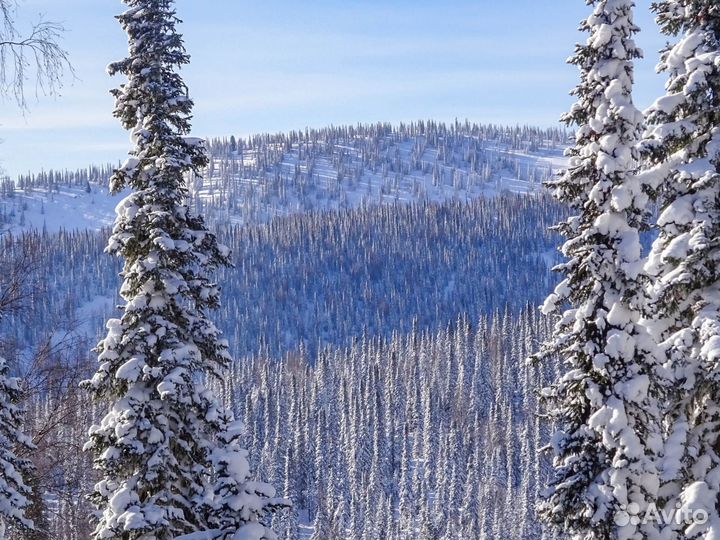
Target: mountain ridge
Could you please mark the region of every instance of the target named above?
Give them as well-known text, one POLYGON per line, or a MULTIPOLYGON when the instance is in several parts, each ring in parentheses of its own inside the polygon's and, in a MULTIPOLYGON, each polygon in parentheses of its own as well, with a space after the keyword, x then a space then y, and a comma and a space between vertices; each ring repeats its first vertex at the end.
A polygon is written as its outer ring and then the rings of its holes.
MULTIPOLYGON (((463 200, 495 196, 500 192, 538 193, 545 181, 566 164, 563 154, 567 133, 562 130, 455 123, 449 125, 429 121, 394 126, 387 124, 335 127, 278 134, 261 134, 242 139, 233 136, 206 140, 211 163, 201 177, 188 180, 189 202, 212 224, 252 224, 266 222, 277 216, 395 202, 463 200)), ((113 223, 115 206, 126 193, 110 196, 107 183, 114 167, 108 164, 70 171, 44 171, 20 176, 16 181, 4 180, 0 186, 0 229, 15 232, 32 229, 61 230, 101 229, 113 223)))

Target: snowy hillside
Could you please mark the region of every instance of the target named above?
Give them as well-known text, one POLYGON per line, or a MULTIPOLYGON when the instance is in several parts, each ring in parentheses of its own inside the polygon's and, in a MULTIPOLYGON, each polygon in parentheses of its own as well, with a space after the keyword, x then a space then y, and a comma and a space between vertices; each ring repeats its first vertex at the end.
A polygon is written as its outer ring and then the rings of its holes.
MULTIPOLYGON (((541 184, 564 165, 563 148, 566 135, 559 131, 458 124, 421 123, 393 127, 388 125, 344 127, 276 135, 260 135, 238 140, 234 138, 208 140, 208 146, 212 159, 204 177, 189 181, 190 199, 211 223, 263 223, 274 217, 320 210, 351 208, 369 205, 417 201, 471 200, 483 196, 494 196, 501 192, 534 193, 542 189, 541 184)), ((113 223, 115 206, 123 195, 109 196, 106 182, 113 167, 106 166, 70 171, 49 171, 20 177, 13 187, 6 181, 0 191, 0 226, 14 231, 45 228, 49 231, 83 229, 98 230, 113 223)))
MULTIPOLYGON (((536 450, 547 442, 534 389, 551 380, 552 372, 523 362, 529 347, 548 331, 534 309, 556 281, 548 269, 558 262, 557 235, 547 229, 567 213, 543 193, 542 183, 563 166, 564 132, 551 130, 423 123, 408 126, 361 126, 207 141, 211 160, 204 176, 188 180, 189 200, 217 230, 219 240, 232 249, 234 267, 217 272, 223 299, 216 316, 235 360, 226 386, 216 390, 249 428, 243 439, 259 478, 269 478, 296 502, 296 510, 272 521, 284 538, 346 538, 348 528, 370 539, 376 530, 414 531, 412 537, 450 537, 446 529, 466 531, 467 538, 544 537, 533 504, 548 475, 548 464, 536 450), (378 496, 382 512, 367 514, 368 501, 378 496), (447 516, 442 530, 431 517, 447 516), (335 478, 344 478, 331 498, 335 478), (334 507, 347 508, 347 521, 334 507)), ((0 183, 0 228, 23 234, 3 235, 0 268, 11 269, 27 253, 36 262, 27 280, 43 293, 32 295, 26 312, 8 314, 0 325, 0 354, 40 390, 27 402, 26 429, 33 434, 52 424, 36 451, 43 480, 46 526, 58 540, 90 538, 87 494, 97 480, 88 454, 75 447, 103 414, 78 387, 78 381, 91 376, 97 360, 91 349, 105 333, 105 321, 117 316, 119 260, 104 252, 115 207, 125 193, 110 197, 107 185, 113 166, 93 166, 82 170, 39 173, 0 183), (55 448, 74 448, 71 453, 53 453, 55 448)))
POLYGON ((65 185, 50 190, 42 188, 18 189, 10 196, 6 195, 0 198, 0 222, 14 232, 32 229, 45 229, 49 232, 55 232, 61 229, 71 230, 84 229, 98 230, 113 223, 115 206, 123 195, 110 196, 107 187, 91 182, 88 189, 65 185))

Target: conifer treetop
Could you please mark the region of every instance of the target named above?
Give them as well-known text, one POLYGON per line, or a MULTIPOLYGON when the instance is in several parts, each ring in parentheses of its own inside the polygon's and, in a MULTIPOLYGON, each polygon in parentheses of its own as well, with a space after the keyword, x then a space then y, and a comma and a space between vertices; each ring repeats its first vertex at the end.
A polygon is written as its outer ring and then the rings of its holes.
POLYGON ((111 189, 116 192, 128 186, 138 189, 147 188, 151 179, 161 184, 168 182, 167 187, 177 192, 173 201, 180 202, 178 197, 187 195, 183 184, 171 181, 181 179, 181 173, 191 172, 198 173, 208 163, 201 139, 183 137, 189 133, 193 103, 178 70, 190 61, 176 27, 180 22, 173 7, 174 0, 124 0, 130 9, 117 17, 129 40, 129 55, 125 59, 110 64, 107 71, 111 75, 122 74, 129 80, 111 92, 116 99, 114 114, 131 134, 131 141, 135 147, 126 163, 115 172, 111 181, 111 189))

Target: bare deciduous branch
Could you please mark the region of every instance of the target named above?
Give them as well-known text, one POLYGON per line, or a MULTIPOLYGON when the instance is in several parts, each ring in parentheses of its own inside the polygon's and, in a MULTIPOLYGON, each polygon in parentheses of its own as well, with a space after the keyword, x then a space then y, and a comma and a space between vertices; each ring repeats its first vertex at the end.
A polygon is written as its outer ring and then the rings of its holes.
POLYGON ((0 0, 0 94, 12 97, 21 108, 27 109, 26 87, 29 81, 34 80, 36 98, 40 94, 54 94, 61 88, 63 75, 67 72, 74 73, 66 51, 59 43, 65 30, 61 24, 41 19, 34 23, 26 35, 22 35, 17 28, 15 19, 17 5, 15 0, 0 0))

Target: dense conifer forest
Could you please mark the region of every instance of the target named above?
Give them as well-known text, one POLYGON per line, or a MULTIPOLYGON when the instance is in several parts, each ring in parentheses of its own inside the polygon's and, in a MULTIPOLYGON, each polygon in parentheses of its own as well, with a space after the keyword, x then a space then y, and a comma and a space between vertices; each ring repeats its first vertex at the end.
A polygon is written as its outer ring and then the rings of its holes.
MULTIPOLYGON (((255 225, 217 225, 218 238, 232 249, 234 266, 217 275, 225 299, 217 317, 235 358, 226 383, 216 390, 248 427, 244 436, 254 470, 297 502, 294 510, 276 515, 272 523, 287 538, 360 531, 373 538, 385 529, 396 538, 412 537, 419 529, 438 537, 459 538, 464 534, 499 535, 510 522, 514 530, 539 537, 540 529, 531 504, 518 503, 535 499, 548 465, 536 451, 547 438, 547 427, 540 427, 536 389, 549 381, 555 367, 526 364, 528 352, 548 333, 535 308, 555 279, 551 272, 557 239, 547 228, 565 212, 548 197, 507 194, 469 201, 421 202, 310 212, 255 225), (460 507, 477 508, 493 503, 493 513, 468 520, 460 507), (381 499, 383 512, 370 511, 381 499)), ((44 262, 28 274, 26 308, 5 318, 3 354, 30 384, 25 426, 38 445, 31 455, 37 471, 36 486, 48 496, 35 501, 34 511, 58 539, 69 540, 88 534, 86 493, 95 482, 88 455, 80 450, 85 426, 98 421, 99 413, 76 384, 93 370, 92 347, 102 333, 104 321, 115 312, 118 265, 103 252, 107 231, 79 231, 9 233, 3 239, 2 266, 10 272, 20 253, 32 253, 44 262)))

